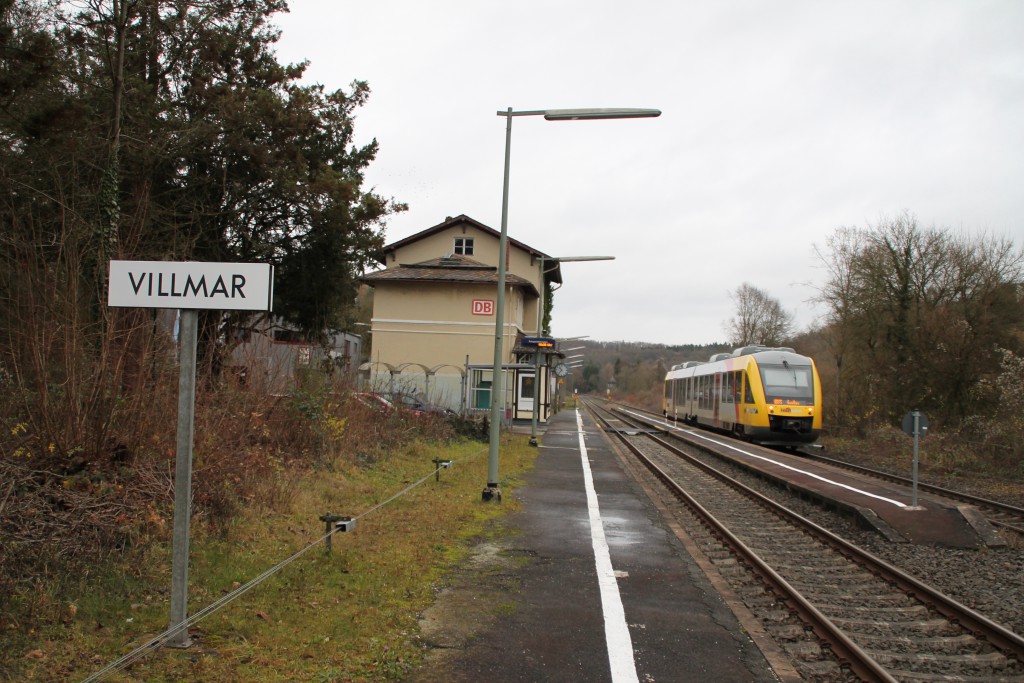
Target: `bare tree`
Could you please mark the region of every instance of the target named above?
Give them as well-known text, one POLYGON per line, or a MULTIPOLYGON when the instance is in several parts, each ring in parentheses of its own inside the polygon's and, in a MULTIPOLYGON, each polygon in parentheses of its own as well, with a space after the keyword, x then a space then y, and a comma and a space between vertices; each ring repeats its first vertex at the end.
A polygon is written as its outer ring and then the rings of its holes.
POLYGON ((913 406, 929 410, 940 419, 960 422, 982 408, 971 389, 999 366, 998 348, 1020 349, 1019 333, 1024 315, 1019 301, 1024 254, 1007 239, 962 237, 934 228, 921 228, 913 215, 905 212, 868 229, 840 228, 827 242, 828 252, 817 251, 829 275, 817 298, 827 306, 826 331, 837 368, 836 401, 851 424, 868 424, 879 418, 894 419, 913 406))
POLYGON ((762 290, 748 283, 744 283, 729 295, 736 304, 736 314, 725 323, 724 329, 731 343, 737 346, 753 344, 763 344, 777 347, 792 335, 794 323, 793 315, 784 309, 779 301, 762 290))

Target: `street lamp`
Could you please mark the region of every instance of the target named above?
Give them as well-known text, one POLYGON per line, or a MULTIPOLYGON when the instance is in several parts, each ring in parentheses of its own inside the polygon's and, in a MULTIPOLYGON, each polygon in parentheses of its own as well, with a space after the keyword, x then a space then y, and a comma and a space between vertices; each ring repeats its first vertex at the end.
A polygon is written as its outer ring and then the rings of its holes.
POLYGON ((505 111, 498 111, 496 115, 506 117, 506 133, 498 271, 498 288, 495 312, 496 316, 493 373, 491 392, 488 469, 488 480, 482 495, 484 501, 501 498, 499 485, 498 470, 501 414, 504 402, 503 385, 503 348, 507 239, 507 224, 511 134, 512 118, 518 116, 541 116, 550 121, 658 117, 662 111, 655 109, 618 108, 560 109, 515 111, 510 107, 505 111))
MULTIPOLYGON (((615 256, 567 256, 563 257, 540 257, 540 280, 537 323, 537 336, 544 337, 543 318, 545 302, 544 295, 546 291, 544 274, 553 271, 557 266, 544 270, 544 262, 553 262, 557 264, 564 262, 576 262, 591 261, 614 260, 615 256)), ((540 389, 540 377, 541 355, 538 348, 534 355, 534 369, 533 398, 530 445, 536 447, 538 444, 537 433, 539 417, 540 389)))

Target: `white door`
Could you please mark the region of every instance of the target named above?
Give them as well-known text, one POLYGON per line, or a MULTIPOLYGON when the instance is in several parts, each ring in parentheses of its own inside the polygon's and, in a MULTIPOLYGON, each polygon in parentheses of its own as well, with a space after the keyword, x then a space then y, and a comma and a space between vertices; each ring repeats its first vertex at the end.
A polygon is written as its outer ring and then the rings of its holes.
POLYGON ((534 407, 534 379, 536 377, 532 374, 518 374, 518 390, 517 405, 520 412, 532 412, 534 407))

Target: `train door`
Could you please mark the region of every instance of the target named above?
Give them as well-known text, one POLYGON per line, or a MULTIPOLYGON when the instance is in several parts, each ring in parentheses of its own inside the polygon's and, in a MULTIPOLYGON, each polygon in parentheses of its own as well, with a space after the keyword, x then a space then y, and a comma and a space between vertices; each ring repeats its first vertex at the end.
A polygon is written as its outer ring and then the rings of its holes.
POLYGON ((711 396, 712 400, 713 416, 713 424, 716 428, 720 426, 720 406, 722 390, 722 373, 715 373, 713 379, 713 388, 711 396))
POLYGON ((693 420, 693 398, 696 394, 696 389, 693 388, 693 383, 696 382, 696 378, 692 377, 686 377, 686 420, 693 420))

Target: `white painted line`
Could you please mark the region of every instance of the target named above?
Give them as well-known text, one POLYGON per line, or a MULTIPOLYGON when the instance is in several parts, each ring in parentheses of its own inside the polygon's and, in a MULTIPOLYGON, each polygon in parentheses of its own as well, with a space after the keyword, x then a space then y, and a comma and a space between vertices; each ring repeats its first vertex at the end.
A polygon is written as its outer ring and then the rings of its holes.
MULTIPOLYGON (((865 491, 846 484, 829 479, 815 473, 800 469, 765 456, 758 455, 713 438, 698 431, 681 428, 666 422, 655 420, 656 423, 663 425, 673 430, 682 432, 711 442, 719 446, 725 447, 752 458, 756 458, 835 486, 868 497, 892 504, 901 508, 909 507, 902 502, 865 491)), ((651 418, 627 410, 626 412, 647 419, 651 418)))
POLYGON ((596 567, 604 616, 606 641, 613 683, 638 683, 632 644, 617 583, 617 579, 611 563, 609 546, 606 539, 585 444, 581 412, 577 409, 576 418, 579 436, 579 446, 586 490, 593 548, 595 553, 596 567))

